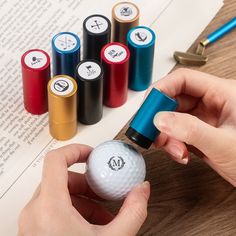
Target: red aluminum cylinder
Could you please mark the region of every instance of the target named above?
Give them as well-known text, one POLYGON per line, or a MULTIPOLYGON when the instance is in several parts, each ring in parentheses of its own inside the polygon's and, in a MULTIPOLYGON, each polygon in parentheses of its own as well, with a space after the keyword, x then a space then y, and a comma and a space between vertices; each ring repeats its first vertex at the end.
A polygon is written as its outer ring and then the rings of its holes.
POLYGON ((28 51, 23 54, 21 59, 22 73, 23 86, 24 102, 25 109, 29 112, 33 114, 38 114, 36 115, 42 114, 48 111, 47 85, 47 84, 50 79, 50 58, 48 54, 44 51, 39 49, 33 49, 28 51))
POLYGON ((130 53, 128 48, 124 45, 120 43, 115 42, 105 45, 101 51, 101 57, 102 63, 104 70, 104 105, 111 107, 117 107, 121 106, 125 103, 127 99, 128 89, 128 77, 129 63, 130 53))

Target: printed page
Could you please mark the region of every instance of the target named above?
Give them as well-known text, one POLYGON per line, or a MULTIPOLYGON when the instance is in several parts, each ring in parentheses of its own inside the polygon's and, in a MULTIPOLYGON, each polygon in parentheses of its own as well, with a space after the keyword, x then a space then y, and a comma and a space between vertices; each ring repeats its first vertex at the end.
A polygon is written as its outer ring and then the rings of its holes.
MULTIPOLYGON (((35 188, 40 181, 42 160, 46 153, 52 148, 75 142, 84 143, 94 146, 106 140, 113 138, 128 121, 138 108, 142 101, 144 92, 129 92, 128 102, 123 106, 116 109, 104 108, 103 118, 97 125, 85 126, 79 124, 78 133, 73 139, 65 142, 57 142, 49 135, 48 120, 48 115, 35 116, 24 111, 23 102, 20 57, 27 49, 40 48, 51 54, 51 38, 60 31, 71 31, 82 37, 82 22, 88 15, 96 13, 104 14, 110 19, 112 6, 118 1, 102 0, 98 1, 86 0, 77 1, 67 0, 44 0, 40 1, 18 0, 1 2, 0 9, 0 86, 0 212, 0 235, 16 235, 17 229, 17 217, 21 209, 30 198, 35 188)), ((214 16, 222 5, 222 0, 202 0, 189 4, 189 0, 178 1, 170 0, 148 1, 138 0, 133 2, 137 4, 141 11, 140 24, 152 27, 157 35, 154 80, 158 79, 169 72, 175 63, 171 56, 174 50, 186 50, 214 16), (188 7, 188 15, 184 14, 186 3, 188 7), (186 38, 178 38, 184 31, 186 38), (211 9, 208 13, 205 9, 211 9), (198 15, 194 15, 197 9, 198 15)), ((84 171, 84 165, 76 165, 73 169, 77 171, 84 171)))
MULTIPOLYGON (((112 8, 114 1, 74 1, 69 0, 59 1, 46 0, 34 2, 27 0, 20 0, 18 1, 6 1, 0 7, 1 14, 0 21, 1 26, 0 65, 0 75, 1 79, 0 84, 0 106, 1 110, 0 127, 0 199, 6 193, 9 188, 29 165, 40 155, 41 151, 52 144, 53 140, 48 131, 48 114, 38 116, 32 115, 25 111, 23 103, 21 73, 20 56, 27 50, 34 48, 41 48, 51 53, 51 40, 54 35, 61 31, 71 31, 82 37, 82 21, 89 15, 95 13, 100 13, 110 17, 112 8)), ((167 1, 161 0, 158 4, 154 1, 150 1, 150 5, 144 7, 145 1, 137 1, 138 6, 143 10, 142 14, 146 15, 153 10, 153 4, 157 5, 158 12, 147 18, 142 18, 145 25, 150 25, 155 19, 156 15, 163 10, 167 1)))

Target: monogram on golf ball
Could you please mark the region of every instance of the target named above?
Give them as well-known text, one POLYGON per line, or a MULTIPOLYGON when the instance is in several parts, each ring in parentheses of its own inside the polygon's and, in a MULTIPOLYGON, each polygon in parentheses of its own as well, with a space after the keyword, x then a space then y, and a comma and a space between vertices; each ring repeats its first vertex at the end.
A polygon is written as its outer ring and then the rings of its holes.
POLYGON ((109 168, 114 171, 118 171, 122 169, 125 165, 125 163, 124 159, 120 156, 112 156, 107 164, 108 164, 109 168))

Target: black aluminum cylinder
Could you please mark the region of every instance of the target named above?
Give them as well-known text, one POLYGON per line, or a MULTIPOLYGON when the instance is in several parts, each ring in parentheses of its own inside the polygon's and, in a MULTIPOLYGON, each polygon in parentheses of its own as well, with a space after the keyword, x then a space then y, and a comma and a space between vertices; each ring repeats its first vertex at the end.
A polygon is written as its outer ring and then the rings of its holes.
POLYGON ((82 123, 88 125, 94 124, 101 120, 103 113, 103 79, 104 71, 99 61, 93 60, 82 60, 78 65, 76 69, 76 78, 78 86, 78 120, 82 123))
POLYGON ((99 15, 95 14, 97 15, 92 15, 86 18, 83 23, 83 59, 93 59, 99 61, 100 61, 100 53, 103 46, 110 42, 111 38, 111 24, 109 19, 102 15, 99 15))

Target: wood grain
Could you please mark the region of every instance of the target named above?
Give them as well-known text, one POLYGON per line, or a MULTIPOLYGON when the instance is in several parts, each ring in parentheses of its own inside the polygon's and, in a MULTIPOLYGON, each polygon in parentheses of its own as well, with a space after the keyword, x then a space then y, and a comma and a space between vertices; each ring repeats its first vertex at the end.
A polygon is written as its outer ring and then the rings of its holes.
MULTIPOLYGON (((138 235, 142 235, 149 236, 153 235, 172 236, 199 235, 203 236, 210 235, 236 235, 236 190, 219 176, 197 157, 193 155, 191 161, 187 166, 183 166, 174 162, 162 151, 153 149, 146 151, 139 149, 144 155, 147 166, 147 178, 151 183, 151 197, 149 203, 147 219, 140 231, 138 235)), ((236 30, 214 44, 208 47, 206 52, 209 56, 209 61, 206 65, 199 68, 195 67, 194 69, 213 74, 228 79, 236 78, 236 30)), ((227 21, 234 17, 236 12, 236 0, 225 0, 224 6, 210 24, 195 42, 189 50, 191 52, 195 51, 198 42, 207 35, 227 21)), ((127 124, 115 138, 129 142, 124 134, 127 128, 127 124)), ((109 203, 108 206, 115 213, 120 206, 120 203, 109 203)))

